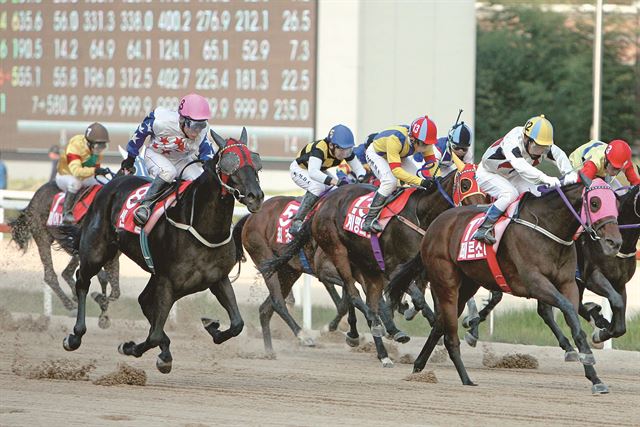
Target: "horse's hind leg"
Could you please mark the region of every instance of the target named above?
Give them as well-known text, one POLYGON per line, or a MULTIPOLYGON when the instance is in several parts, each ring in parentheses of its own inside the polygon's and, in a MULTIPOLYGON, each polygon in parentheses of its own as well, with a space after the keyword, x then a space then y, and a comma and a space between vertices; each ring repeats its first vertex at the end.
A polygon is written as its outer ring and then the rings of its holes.
POLYGON ((270 296, 268 296, 263 303, 259 306, 259 317, 261 325, 264 345, 266 353, 270 354, 274 353, 273 349, 272 342, 270 327, 270 323, 272 316, 274 312, 274 308, 270 296))
POLYGON ((566 338, 558 325, 555 321, 553 317, 552 307, 544 303, 539 301, 537 308, 538 315, 542 318, 558 340, 559 344, 564 351, 565 349, 565 362, 578 361, 578 354, 572 346, 567 337, 566 338))
POLYGON ((99 306, 101 311, 98 322, 99 327, 103 329, 109 328, 110 324, 110 320, 107 313, 110 301, 118 298, 120 294, 119 285, 119 253, 113 260, 108 262, 98 274, 97 277, 101 286, 101 293, 93 292, 91 295, 99 306), (107 286, 110 282, 112 290, 110 294, 115 295, 115 299, 111 296, 107 296, 107 286))
POLYGON ((244 322, 238 308, 234 292, 228 277, 226 277, 209 287, 210 292, 215 296, 228 313, 230 320, 230 325, 229 329, 222 331, 219 330, 219 323, 214 321, 210 321, 202 319, 206 329, 213 339, 214 343, 220 344, 237 335, 241 332, 244 326, 244 322))
POLYGON ((380 298, 379 306, 380 314, 381 319, 385 327, 390 338, 398 342, 402 343, 406 343, 410 341, 410 337, 404 332, 399 329, 398 328, 393 320, 393 311, 390 306, 385 300, 384 298, 380 298))
POLYGON ((78 300, 78 304, 76 322, 73 330, 73 334, 68 335, 63 341, 63 347, 68 351, 75 350, 80 347, 82 337, 86 332, 86 325, 85 321, 86 315, 86 300, 91 279, 101 268, 98 264, 93 263, 89 260, 85 260, 80 266, 76 274, 76 292, 78 300))
POLYGON ((595 270, 586 283, 588 289, 598 294, 607 298, 610 304, 612 312, 610 327, 605 329, 599 329, 595 330, 592 336, 594 343, 600 343, 612 338, 616 338, 623 335, 626 331, 625 310, 626 312, 626 291, 622 295, 615 290, 609 281, 599 270, 595 270))
POLYGON ((432 327, 435 322, 435 315, 429 306, 424 296, 424 291, 426 288, 426 284, 425 279, 419 278, 420 286, 417 285, 417 282, 413 282, 409 287, 407 291, 412 300, 414 306, 413 310, 409 309, 409 311, 405 313, 405 320, 411 320, 417 311, 420 311, 432 327))
POLYGON ((76 255, 72 255, 69 262, 61 274, 62 277, 69 286, 72 292, 73 298, 77 300, 76 296, 75 283, 75 279, 74 275, 79 265, 79 257, 76 255))
POLYGON ((44 268, 44 280, 61 301, 66 309, 70 311, 76 309, 76 305, 65 293, 60 287, 57 276, 53 267, 53 263, 51 253, 51 245, 53 241, 49 236, 41 236, 42 232, 38 233, 34 233, 34 239, 37 245, 40 258, 44 268))
POLYGON ((119 280, 119 262, 120 252, 112 260, 104 266, 104 270, 106 274, 111 287, 111 290, 108 298, 111 302, 119 299, 121 293, 120 289, 119 280))
POLYGON ((172 293, 171 282, 167 279, 163 277, 152 275, 146 287, 140 295, 138 299, 141 308, 151 327, 148 335, 145 341, 137 344, 132 341, 120 344, 118 348, 119 353, 136 357, 139 357, 150 349, 160 345, 161 351, 156 361, 156 367, 162 373, 170 373, 172 365, 172 358, 169 347, 170 345, 170 340, 164 331, 164 327, 170 311, 175 301, 172 293))

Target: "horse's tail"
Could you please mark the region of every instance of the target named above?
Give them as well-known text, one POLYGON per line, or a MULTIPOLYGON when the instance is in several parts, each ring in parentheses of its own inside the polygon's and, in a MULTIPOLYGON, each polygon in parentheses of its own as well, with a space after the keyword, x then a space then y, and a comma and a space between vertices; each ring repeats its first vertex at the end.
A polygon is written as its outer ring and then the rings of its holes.
POLYGON ((62 225, 55 228, 54 239, 55 237, 57 245, 68 253, 72 255, 77 255, 79 251, 80 240, 81 236, 81 226, 77 225, 62 225))
POLYGON ((28 246, 32 236, 30 225, 30 216, 27 209, 22 210, 17 218, 9 222, 9 226, 11 227, 11 232, 12 240, 18 245, 19 249, 26 253, 28 246))
POLYGON ((269 278, 290 260, 295 256, 297 256, 302 249, 311 239, 311 225, 312 221, 310 217, 304 222, 300 231, 294 236, 293 240, 286 245, 282 254, 266 261, 262 262, 258 269, 264 278, 269 278))
POLYGON ((233 239, 235 244, 236 252, 236 262, 242 262, 246 261, 243 248, 242 241, 242 231, 244 226, 246 222, 250 216, 250 213, 240 219, 235 225, 233 229, 233 239))
POLYGON ((398 307, 404 294, 408 289, 412 281, 421 274, 423 268, 421 254, 419 251, 414 258, 400 266, 392 277, 385 292, 390 299, 393 308, 398 307))

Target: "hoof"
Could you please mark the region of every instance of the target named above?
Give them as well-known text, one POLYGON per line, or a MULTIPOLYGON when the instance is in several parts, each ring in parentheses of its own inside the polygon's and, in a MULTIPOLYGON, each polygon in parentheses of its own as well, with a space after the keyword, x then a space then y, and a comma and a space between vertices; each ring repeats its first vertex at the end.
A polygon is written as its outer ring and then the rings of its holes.
POLYGON ((469 329, 470 326, 469 321, 470 320, 468 315, 466 316, 464 316, 462 320, 462 324, 463 328, 468 329, 469 329))
POLYGON ((393 336, 393 340, 400 343, 406 343, 410 341, 410 336, 409 336, 405 333, 403 331, 399 331, 393 336))
POLYGON ((345 337, 345 340, 346 342, 349 346, 354 348, 359 346, 360 342, 360 338, 358 337, 352 338, 348 333, 345 337))
POLYGON ((592 395, 608 394, 609 392, 608 386, 605 386, 607 385, 603 383, 600 383, 592 385, 592 395))
POLYGON ((466 383, 463 383, 463 385, 468 386, 475 386, 479 385, 471 381, 470 381, 466 383))
POLYGON ((476 347, 478 340, 478 339, 469 332, 466 332, 464 338, 465 341, 468 345, 472 347, 476 347))
POLYGON ((99 328, 103 329, 107 329, 110 327, 111 323, 110 319, 108 315, 102 315, 99 317, 98 324, 99 328))
POLYGON ((308 337, 298 337, 301 346, 308 347, 315 347, 316 345, 315 341, 312 338, 308 337))
POLYGON ((171 372, 172 366, 172 361, 164 362, 158 355, 156 362, 156 366, 159 372, 165 374, 167 374, 171 372))
POLYGON ((129 356, 133 355, 132 352, 133 348, 136 344, 132 341, 128 341, 130 342, 125 342, 120 344, 118 347, 118 353, 129 356))
POLYGON ((392 368, 394 365, 393 361, 390 358, 386 357, 382 359, 380 359, 383 368, 392 368))
POLYGON ((375 337, 380 338, 385 336, 386 332, 384 325, 380 324, 372 327, 371 330, 372 336, 375 337))
POLYGON ((601 337, 601 333, 604 332, 602 329, 595 329, 591 335, 592 347, 599 349, 602 349, 604 346, 604 341, 601 337))
POLYGON ((418 373, 422 372, 423 368, 421 367, 417 367, 414 365, 412 372, 413 373, 418 373))
POLYGON ((63 348, 67 351, 73 351, 79 348, 82 340, 74 335, 69 335, 63 339, 63 348))
POLYGON ((121 343, 118 347, 117 349, 118 353, 122 355, 126 355, 124 351, 124 344, 126 343, 121 343))
POLYGON ((404 319, 408 321, 413 320, 417 313, 416 309, 414 307, 410 307, 404 311, 404 319))
POLYGON ((595 356, 591 353, 587 354, 583 353, 579 353, 579 359, 582 364, 585 365, 591 366, 596 364, 595 356))
POLYGON ((579 361, 579 357, 578 353, 574 350, 573 351, 569 351, 565 352, 564 359, 565 362, 575 362, 579 361))

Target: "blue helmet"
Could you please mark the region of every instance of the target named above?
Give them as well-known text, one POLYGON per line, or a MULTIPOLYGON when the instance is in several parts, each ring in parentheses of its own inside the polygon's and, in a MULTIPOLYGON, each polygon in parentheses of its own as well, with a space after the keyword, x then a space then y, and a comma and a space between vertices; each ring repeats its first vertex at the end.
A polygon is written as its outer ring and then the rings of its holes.
POLYGON ((471 131, 470 127, 463 122, 454 125, 449 132, 448 137, 449 142, 454 146, 465 147, 470 147, 471 135, 471 131))
POLYGON ((340 124, 333 127, 330 131, 326 139, 327 142, 335 145, 342 149, 354 148, 355 142, 354 137, 352 132, 349 128, 345 126, 340 124))

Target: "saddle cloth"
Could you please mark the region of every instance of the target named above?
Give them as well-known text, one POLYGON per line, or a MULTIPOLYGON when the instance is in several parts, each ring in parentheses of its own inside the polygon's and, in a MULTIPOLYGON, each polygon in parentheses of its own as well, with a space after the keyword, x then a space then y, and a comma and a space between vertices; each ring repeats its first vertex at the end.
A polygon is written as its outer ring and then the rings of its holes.
MULTIPOLYGON (((82 192, 73 207, 72 212, 76 223, 80 221, 86 214, 97 193, 102 187, 102 185, 93 185, 82 192)), ((46 224, 48 226, 56 227, 62 225, 63 215, 63 209, 65 197, 65 192, 58 192, 53 198, 46 224)))
MULTIPOLYGON (((135 224, 133 214, 139 203, 147 192, 152 183, 146 183, 131 192, 125 201, 116 220, 115 228, 124 230, 136 234, 140 234, 141 228, 135 224)), ((175 205, 176 201, 176 191, 174 190, 156 202, 154 206, 148 222, 144 227, 144 231, 148 235, 161 217, 167 209, 175 205)), ((193 181, 182 181, 177 193, 182 194, 193 181)))
POLYGON ((289 232, 293 219, 298 210, 300 205, 300 201, 296 200, 291 200, 286 206, 280 215, 277 221, 277 229, 276 242, 282 244, 287 244, 294 238, 289 232))
MULTIPOLYGON (((372 192, 355 199, 350 205, 343 225, 343 229, 365 238, 370 238, 371 234, 361 229, 364 218, 369 210, 374 194, 372 192)), ((393 217, 402 211, 411 195, 417 189, 414 187, 402 189, 400 193, 390 202, 383 208, 379 216, 378 221, 384 229, 393 217)))

